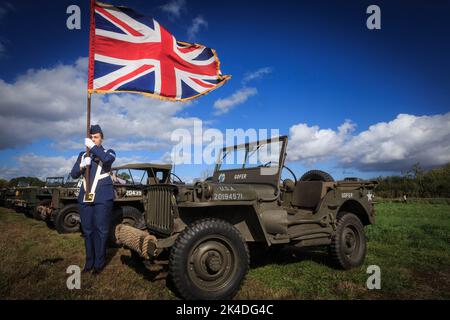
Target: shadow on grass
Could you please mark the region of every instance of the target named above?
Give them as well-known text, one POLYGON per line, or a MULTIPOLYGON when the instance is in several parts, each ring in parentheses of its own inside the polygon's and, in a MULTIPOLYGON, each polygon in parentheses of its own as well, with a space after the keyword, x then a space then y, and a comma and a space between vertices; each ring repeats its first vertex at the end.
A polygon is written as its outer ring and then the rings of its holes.
POLYGON ((159 269, 152 269, 153 266, 146 262, 136 254, 132 253, 131 256, 123 255, 122 254, 120 258, 121 262, 129 267, 144 278, 145 280, 150 281, 156 281, 164 279, 165 272, 167 268, 163 266, 159 269))
POLYGON ((118 248, 113 247, 109 247, 107 250, 105 260, 105 266, 108 266, 113 258, 114 258, 118 251, 118 248))
POLYGON ((55 257, 57 258, 46 259, 39 261, 39 266, 43 265, 50 266, 48 265, 53 265, 62 261, 64 261, 64 258, 60 257, 55 257))
POLYGON ((330 260, 327 250, 323 248, 298 248, 290 246, 284 247, 273 247, 268 249, 258 248, 250 248, 250 268, 256 268, 261 267, 269 264, 284 265, 301 262, 302 261, 311 261, 334 268, 335 267, 330 260))
POLYGON ((173 283, 173 281, 168 271, 168 256, 166 257, 165 255, 161 256, 162 260, 156 264, 149 261, 146 261, 137 254, 130 250, 132 256, 125 255, 121 255, 120 259, 122 263, 129 267, 142 277, 146 281, 154 282, 158 281, 165 280, 165 285, 177 298, 181 299, 173 283))

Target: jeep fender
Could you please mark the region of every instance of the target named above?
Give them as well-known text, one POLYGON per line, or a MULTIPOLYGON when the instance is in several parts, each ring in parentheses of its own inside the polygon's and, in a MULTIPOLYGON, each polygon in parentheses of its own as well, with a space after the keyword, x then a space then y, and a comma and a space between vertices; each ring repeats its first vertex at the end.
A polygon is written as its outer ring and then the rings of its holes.
POLYGON ((228 202, 223 202, 200 206, 196 207, 194 211, 192 206, 187 207, 181 206, 178 207, 179 217, 184 227, 177 227, 178 231, 196 220, 208 217, 218 218, 226 221, 233 225, 242 235, 247 242, 264 242, 268 245, 270 245, 269 238, 261 218, 258 213, 259 211, 257 201, 233 201, 232 203, 228 202))
POLYGON ((327 194, 321 201, 317 208, 318 219, 321 216, 325 216, 332 213, 336 220, 339 212, 350 212, 356 215, 361 221, 363 225, 368 225, 374 223, 374 215, 375 215, 373 207, 366 201, 362 201, 358 198, 348 199, 340 199, 336 197, 335 190, 327 194))

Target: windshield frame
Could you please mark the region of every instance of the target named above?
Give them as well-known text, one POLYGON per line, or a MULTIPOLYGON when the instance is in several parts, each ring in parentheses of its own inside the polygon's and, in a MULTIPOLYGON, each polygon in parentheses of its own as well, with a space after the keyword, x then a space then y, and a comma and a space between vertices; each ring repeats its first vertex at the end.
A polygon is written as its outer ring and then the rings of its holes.
POLYGON ((263 140, 259 140, 252 142, 236 145, 225 147, 221 149, 216 161, 214 172, 231 171, 246 169, 248 170, 258 168, 258 166, 252 167, 245 167, 250 153, 250 156, 255 152, 259 150, 261 146, 266 145, 277 142, 281 144, 278 161, 278 172, 283 166, 286 153, 287 136, 280 136, 263 140), (222 169, 221 167, 227 155, 232 151, 236 151, 238 150, 245 150, 245 154, 243 163, 241 167, 222 169), (253 149, 251 148, 257 146, 253 149))

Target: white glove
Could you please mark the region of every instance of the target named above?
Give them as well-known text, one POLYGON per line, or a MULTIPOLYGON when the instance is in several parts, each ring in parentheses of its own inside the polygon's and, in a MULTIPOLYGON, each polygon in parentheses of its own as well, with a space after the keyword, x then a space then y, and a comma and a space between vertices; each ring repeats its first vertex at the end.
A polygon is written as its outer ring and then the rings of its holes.
POLYGON ((86 167, 85 157, 84 159, 83 157, 80 163, 80 169, 82 169, 86 167))
POLYGON ((82 169, 91 164, 91 159, 90 157, 86 157, 82 159, 80 164, 80 168, 82 169))
POLYGON ((85 146, 89 148, 90 149, 95 146, 95 143, 89 138, 85 138, 85 146))

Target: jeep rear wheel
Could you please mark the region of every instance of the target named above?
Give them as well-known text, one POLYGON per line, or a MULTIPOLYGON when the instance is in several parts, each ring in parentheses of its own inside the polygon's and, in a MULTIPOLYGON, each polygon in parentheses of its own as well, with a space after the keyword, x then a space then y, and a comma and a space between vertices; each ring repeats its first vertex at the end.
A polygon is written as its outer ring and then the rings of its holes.
POLYGON ((355 214, 341 212, 337 223, 336 232, 332 239, 332 242, 330 246, 330 257, 333 263, 338 267, 344 269, 348 269, 360 266, 363 264, 366 252, 366 238, 364 232, 364 228, 359 218, 355 214))
POLYGON ((239 231, 232 225, 225 221, 217 219, 202 219, 187 227, 177 238, 171 250, 169 264, 169 273, 175 287, 180 295, 186 299, 230 299, 238 292, 248 271, 249 265, 249 255, 247 246, 239 231))
POLYGON ((78 204, 71 204, 64 207, 58 212, 56 214, 54 218, 54 225, 56 230, 60 233, 74 233, 80 231, 80 215, 78 209, 78 204))

